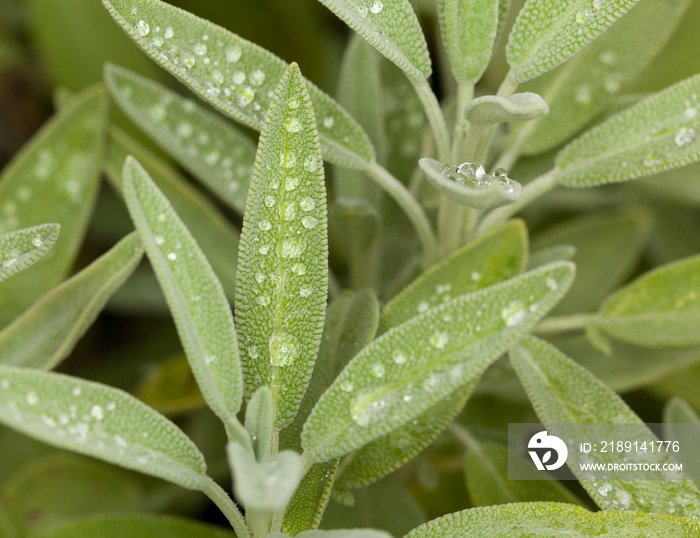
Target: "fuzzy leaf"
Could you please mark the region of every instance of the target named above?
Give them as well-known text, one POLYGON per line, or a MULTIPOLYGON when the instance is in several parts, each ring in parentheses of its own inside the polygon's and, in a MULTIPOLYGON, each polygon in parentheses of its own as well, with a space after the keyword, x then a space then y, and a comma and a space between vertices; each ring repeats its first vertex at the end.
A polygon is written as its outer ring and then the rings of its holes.
POLYGON ((556 158, 560 184, 570 187, 587 187, 628 180, 657 173, 689 164, 700 159, 700 75, 696 75, 647 98, 580 136, 562 150, 556 158))
MULTIPOLYGON (((300 538, 391 538, 392 535, 384 531, 369 529, 336 529, 334 530, 310 530, 302 532, 296 535, 300 538)), ((287 535, 283 533, 275 532, 266 535, 266 538, 285 538, 287 535)))
POLYGON ((261 386, 256 392, 250 400, 246 408, 245 421, 245 428, 250 433, 253 443, 256 457, 260 461, 270 456, 272 452, 274 411, 273 406, 273 396, 268 386, 261 386))
POLYGON ((105 92, 98 88, 89 88, 77 96, 71 104, 57 113, 7 166, 0 177, 0 234, 48 222, 61 225, 61 232, 53 248, 28 272, 15 276, 11 282, 0 283, 0 328, 4 326, 62 280, 70 270, 83 239, 98 188, 98 168, 103 150, 107 104, 105 92))
POLYGON ((438 0, 438 13, 442 37, 452 70, 453 75, 458 82, 474 84, 480 79, 489 63, 492 53, 496 37, 499 22, 500 4, 499 0, 438 0))
POLYGON ((146 252, 168 302, 191 368, 205 399, 214 412, 226 423, 235 418, 242 401, 242 382, 236 334, 230 307, 219 282, 197 244, 168 201, 136 160, 128 158, 124 167, 124 197, 131 216, 144 244, 146 252))
POLYGON ((409 0, 318 0, 333 12, 387 58, 413 78, 421 79, 431 76, 431 65, 425 38, 409 0))
MULTIPOLYGON (((664 411, 664 420, 663 433, 665 439, 678 441, 681 447, 697 447, 700 442, 700 416, 686 401, 679 397, 673 397, 666 405, 664 411)), ((689 476, 700 477, 700 457, 698 457, 697 451, 687 451, 680 459, 684 466, 685 471, 689 476)), ((696 486, 700 484, 700 481, 695 480, 696 486)))
POLYGON ((382 334, 391 328, 399 325, 421 313, 455 297, 467 294, 521 274, 525 268, 527 253, 527 231, 522 221, 512 220, 502 227, 487 234, 470 243, 461 250, 423 274, 384 307, 381 314, 378 334, 382 334))
POLYGON ((161 478, 189 489, 199 489, 204 485, 206 466, 203 456, 188 437, 169 420, 123 391, 100 384, 60 374, 0 365, 0 422, 27 435, 54 446, 94 457, 130 469, 161 478))
POLYGON ((58 237, 61 225, 55 224, 45 224, 0 235, 0 282, 29 267, 35 263, 49 251, 58 237))
MULTIPOLYGON (((579 365, 549 344, 527 335, 510 353, 510 359, 541 421, 545 424, 643 424, 641 420, 616 393, 579 365)), ((644 512, 670 513, 688 517, 698 517, 700 513, 700 493, 689 480, 579 480, 583 486, 599 506, 605 510, 636 510, 644 512)), ((608 463, 619 462, 619 455, 607 452, 590 452, 587 459, 592 463, 608 463)), ((646 438, 640 437, 640 432, 635 428, 633 442, 650 442, 658 440, 649 430, 646 438)), ((584 432, 573 436, 578 440, 587 439, 584 432)), ((580 469, 574 464, 571 469, 577 477, 580 469)), ((621 430, 619 439, 624 441, 625 430, 621 430)))
POLYGON ((572 261, 576 253, 576 248, 572 245, 555 245, 555 246, 544 248, 535 252, 530 254, 527 267, 529 270, 557 261, 572 261))
POLYGON ((318 527, 330 498, 336 472, 339 462, 339 458, 335 458, 326 462, 313 464, 298 486, 287 507, 282 526, 283 530, 291 535, 295 535, 307 529, 314 529, 318 527))
POLYGON ((647 346, 659 346, 700 344, 700 335, 697 330, 700 319, 700 255, 691 258, 659 267, 645 274, 610 297, 604 302, 599 312, 603 319, 593 324, 613 337, 636 344, 647 346))
POLYGON ((521 122, 535 119, 549 114, 549 108, 540 95, 534 93, 527 92, 515 94, 509 97, 495 96, 488 95, 474 99, 467 106, 465 112, 466 119, 473 124, 482 125, 495 124, 505 122, 521 122))
POLYGON ((371 343, 353 359, 319 400, 306 423, 302 435, 302 445, 313 461, 322 461, 347 453, 387 434, 417 417, 456 390, 477 379, 494 360, 525 333, 561 299, 573 280, 573 265, 562 261, 498 285, 460 297, 414 318, 371 343))
POLYGON ((434 159, 424 157, 419 160, 419 164, 429 181, 440 193, 461 204, 480 209, 492 208, 518 201, 522 194, 522 187, 519 183, 508 178, 499 180, 482 172, 481 176, 473 177, 462 174, 454 166, 446 164, 434 159))
POLYGON ((521 83, 545 73, 571 57, 602 33, 637 2, 637 0, 588 0, 562 0, 555 2, 548 0, 528 0, 520 12, 510 35, 506 49, 507 60, 512 70, 512 75, 514 83, 521 83))
POLYGON ((514 131, 512 139, 522 139, 521 151, 526 154, 540 153, 558 145, 574 134, 600 112, 645 69, 672 35, 692 0, 655 0, 650 2, 645 0, 637 3, 611 27, 564 64, 525 84, 522 89, 540 94, 550 106, 551 114, 530 124, 511 126, 514 131))
MULTIPOLYGON (((255 44, 245 40, 219 26, 158 0, 102 0, 111 16, 152 59, 179 79, 202 98, 227 115, 256 130, 261 130, 276 87, 287 67, 287 63, 255 44)), ((364 169, 374 158, 374 151, 366 135, 353 118, 328 96, 311 83, 306 82, 316 115, 319 119, 319 132, 325 159, 341 166, 364 169)))
POLYGON ((686 538, 700 532, 700 523, 686 518, 652 513, 607 511, 593 512, 570 504, 543 502, 510 504, 470 509, 454 513, 432 521, 410 532, 405 538, 461 538, 465 536, 465 528, 472 535, 481 538, 521 538, 525 536, 533 538, 550 538, 554 536, 590 537, 607 535, 619 538, 636 538, 640 536, 647 538, 686 538))
POLYGON ((132 234, 88 267, 47 294, 0 332, 0 364, 51 369, 67 356, 98 315, 111 295, 129 276, 142 257, 143 249, 136 234, 132 234))
POLYGON ((185 98, 157 83, 121 67, 106 64, 104 77, 111 96, 123 112, 168 154, 190 172, 230 207, 242 214, 245 207, 255 154, 255 146, 249 138, 228 123, 195 102, 185 98))

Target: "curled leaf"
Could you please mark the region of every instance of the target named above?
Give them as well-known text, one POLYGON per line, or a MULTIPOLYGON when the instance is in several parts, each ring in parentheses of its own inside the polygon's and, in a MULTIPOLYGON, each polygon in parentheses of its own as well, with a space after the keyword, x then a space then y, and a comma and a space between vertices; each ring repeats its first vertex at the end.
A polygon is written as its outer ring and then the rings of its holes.
POLYGON ((471 101, 467 106, 465 113, 466 118, 469 122, 480 125, 486 125, 504 122, 521 122, 535 119, 549 114, 549 108, 540 95, 529 92, 515 94, 509 97, 495 96, 490 95, 477 98, 471 101))

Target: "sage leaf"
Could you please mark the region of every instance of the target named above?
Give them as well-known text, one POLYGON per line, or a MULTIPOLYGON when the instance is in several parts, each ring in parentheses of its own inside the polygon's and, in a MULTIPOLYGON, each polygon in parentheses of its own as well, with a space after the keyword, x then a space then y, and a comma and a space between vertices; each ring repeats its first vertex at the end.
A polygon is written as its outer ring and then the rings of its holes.
POLYGON ((426 41, 414 11, 408 0, 318 0, 360 35, 371 45, 410 76, 417 79, 428 78, 431 74, 431 64, 426 41))
POLYGON ((54 373, 2 365, 0 369, 0 422, 27 435, 54 446, 94 457, 130 469, 161 478, 189 489, 199 489, 204 486, 206 466, 203 456, 189 438, 169 420, 123 391, 97 383, 54 373))
MULTIPOLYGON (((664 410, 664 420, 663 433, 665 439, 678 441, 681 447, 697 447, 700 440, 700 417, 697 413, 686 401, 679 397, 673 397, 668 402, 664 410)), ((684 467, 685 472, 690 476, 700 476, 700 459, 695 451, 689 451, 679 458, 684 467)), ((695 480, 696 487, 700 484, 700 481, 695 480)))
POLYGON ((171 309, 179 335, 194 375, 205 399, 213 411, 226 423, 234 420, 242 402, 242 379, 235 328, 229 304, 211 267, 195 241, 170 204, 137 161, 129 157, 124 166, 124 195, 128 210, 141 237, 147 254, 171 309))
POLYGON ((82 242, 98 189, 98 169, 104 145, 107 104, 105 92, 98 88, 89 88, 79 94, 68 106, 57 113, 3 171, 0 177, 0 234, 49 222, 60 224, 61 232, 53 248, 28 272, 13 276, 12 282, 0 282, 0 327, 3 327, 61 281, 69 272, 82 242))
POLYGON ((250 433, 257 459, 261 461, 272 454, 273 434, 273 420, 274 416, 273 401, 273 396, 268 386, 261 386, 249 401, 246 409, 245 420, 245 428, 250 433))
MULTIPOLYGON (((392 535, 384 531, 369 529, 337 529, 333 530, 308 530, 295 535, 301 538, 391 538, 392 535)), ((265 538, 284 538, 289 535, 282 533, 276 532, 267 534, 265 538)))
POLYGON ((555 261, 572 261, 576 253, 576 248, 572 245, 555 245, 555 246, 544 248, 535 252, 530 254, 527 267, 530 270, 555 261))
POLYGON ((336 458, 326 462, 314 464, 301 481, 293 495, 286 509, 282 526, 283 530, 291 535, 295 535, 304 530, 317 528, 329 502, 336 472, 340 460, 336 458))
POLYGON ((700 75, 696 75, 645 99, 585 133, 565 147, 557 156, 556 163, 560 184, 570 187, 589 187, 608 183, 625 181, 657 173, 689 164, 700 159, 700 139, 697 134, 700 129, 700 75))
POLYGON ((424 312, 456 297, 470 293, 516 276, 524 272, 527 255, 527 231, 522 220, 513 220, 475 240, 426 272, 387 304, 382 311, 378 333, 382 334, 391 328, 395 327, 424 312))
POLYGON ((571 57, 602 33, 635 4, 638 0, 596 0, 592 3, 588 0, 566 0, 555 2, 547 0, 528 0, 520 12, 512 30, 506 48, 506 58, 512 70, 512 78, 515 83, 521 83, 545 73, 571 57))
MULTIPOLYGON (((261 130, 276 87, 287 67, 284 61, 255 44, 245 40, 219 26, 158 0, 103 0, 103 4, 115 20, 152 59, 179 79, 203 99, 227 115, 256 130, 261 130)), ((374 150, 366 135, 353 118, 328 96, 311 83, 306 82, 316 115, 319 119, 319 132, 325 159, 341 166, 363 169, 374 160, 374 150)))
POLYGON ((605 300, 593 325, 613 337, 639 345, 652 346, 687 345, 700 344, 700 336, 697 330, 700 318, 700 256, 694 257, 659 267, 643 275, 605 300))
POLYGON ((44 224, 7 233, 0 236, 0 282, 31 266, 48 252, 58 237, 61 225, 55 224, 44 224))
POLYGON ((483 96, 472 100, 466 107, 465 116, 468 121, 477 125, 486 125, 507 122, 522 122, 536 119, 549 113, 549 107, 540 95, 529 92, 515 94, 509 97, 495 96, 483 96))
POLYGON ((467 528, 472 535, 482 538, 520 538, 525 535, 534 538, 549 538, 553 536, 567 534, 583 538, 607 533, 619 538, 633 538, 640 535, 649 538, 686 538, 700 531, 700 523, 687 518, 653 513, 610 511, 590 512, 583 508, 569 504, 548 502, 532 502, 501 505, 469 509, 442 517, 425 524, 407 534, 405 538, 462 538, 467 528))
POLYGON ((529 155, 546 151, 560 144, 577 132, 610 104, 615 103, 615 99, 651 62, 671 36, 692 0, 657 0, 638 2, 624 15, 591 43, 566 62, 547 73, 525 84, 522 89, 540 94, 550 106, 550 114, 528 124, 512 126, 511 140, 517 140, 522 153, 529 155))
POLYGON ((236 311, 247 394, 253 394, 259 386, 269 385, 275 397, 275 424, 280 429, 290 423, 297 411, 311 375, 323 328, 328 280, 327 217, 323 166, 311 102, 298 66, 292 64, 281 80, 262 131, 242 232, 237 279, 236 311))
POLYGON ((465 163, 457 167, 429 158, 424 157, 419 160, 419 165, 432 185, 441 193, 451 199, 468 206, 483 209, 496 207, 518 201, 522 195, 522 186, 517 182, 509 178, 503 173, 497 177, 486 174, 483 168, 476 163, 465 163))
POLYGON ((312 461, 322 461, 347 453, 389 433, 417 417, 459 388, 478 378, 496 358, 526 332, 560 300, 573 280, 574 267, 566 261, 545 267, 498 285, 460 297, 414 318, 379 338, 361 351, 345 368, 315 406, 304 427, 302 434, 302 444, 312 461), (459 320, 459 330, 454 330, 451 321, 459 320))
POLYGON ((111 295, 129 276, 142 257, 143 249, 136 234, 131 234, 88 267, 47 294, 0 332, 0 364, 51 369, 67 356, 98 315, 111 295))
MULTIPOLYGON (((541 421, 545 424, 574 424, 597 423, 643 424, 641 420, 616 393, 579 365, 549 344, 526 335, 510 353, 510 359, 541 421)), ((581 483, 598 505, 605 510, 630 510, 667 513, 696 518, 700 512, 700 493, 689 480, 603 480, 595 481, 580 479, 581 483)), ((607 452, 592 452, 587 456, 591 463, 619 462, 618 455, 607 452)), ((656 441, 656 437, 649 431, 646 438, 641 438, 636 428, 634 442, 656 441)), ((573 465, 571 469, 575 475, 581 474, 578 466, 573 465)), ((575 437, 582 440, 587 437, 583 432, 575 437)), ((624 441, 625 431, 621 430, 619 439, 624 441)))
POLYGON ((123 112, 166 152, 213 192, 224 202, 240 214, 244 211, 255 153, 255 144, 241 132, 194 101, 187 99, 157 83, 121 67, 106 64, 104 77, 111 96, 123 112))

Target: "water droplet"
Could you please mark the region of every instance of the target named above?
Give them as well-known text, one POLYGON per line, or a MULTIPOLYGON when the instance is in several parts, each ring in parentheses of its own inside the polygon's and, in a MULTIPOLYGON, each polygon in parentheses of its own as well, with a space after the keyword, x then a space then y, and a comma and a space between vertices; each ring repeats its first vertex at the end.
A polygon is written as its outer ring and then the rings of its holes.
POLYGON ((299 294, 300 296, 305 298, 311 295, 312 289, 309 287, 302 287, 299 292, 299 294))
POLYGON ((596 11, 597 10, 601 8, 603 4, 603 0, 593 0, 593 7, 596 11))
POLYGON ((282 257, 287 258, 296 258, 300 256, 306 248, 306 244, 295 238, 289 238, 284 241, 282 247, 282 257))
POLYGON ((504 181, 509 179, 507 175, 507 171, 506 170, 502 168, 498 168, 493 172, 493 176, 496 180, 500 181, 504 181))
POLYGON ((598 492, 601 496, 605 497, 609 494, 608 493, 612 491, 612 486, 608 484, 605 484, 598 488, 598 492))
POLYGON ((164 32, 164 38, 169 39, 173 37, 174 35, 174 31, 172 27, 166 27, 165 31, 164 32))
POLYGON ((165 107, 163 103, 157 103, 150 108, 149 112, 151 116, 154 120, 158 122, 162 122, 166 117, 167 113, 165 107))
POLYGON ((358 6, 358 11, 361 17, 366 17, 368 14, 368 8, 364 6, 358 6))
POLYGON ((695 119, 698 115, 698 109, 689 105, 685 110, 685 116, 689 119, 695 119))
POLYGON ((249 346, 247 350, 250 358, 254 359, 258 358, 259 354, 259 352, 257 346, 249 346))
POLYGON ((165 240, 165 238, 164 237, 159 235, 160 236, 155 236, 154 240, 156 244, 160 246, 164 244, 165 240))
POLYGON ((312 229, 317 225, 318 221, 317 219, 311 216, 307 216, 302 219, 302 224, 305 228, 310 229, 312 229))
POLYGON ((587 105, 591 103, 592 96, 591 95, 591 90, 589 86, 584 84, 577 88, 575 94, 574 98, 576 103, 580 105, 587 105))
POLYGON ((418 304, 417 309, 418 313, 423 313, 427 311, 430 307, 429 303, 425 301, 423 301, 418 304))
POLYGON ((114 411, 116 408, 116 404, 112 402, 110 402, 107 406, 107 410, 110 411, 114 411))
POLYGON ((404 353, 400 351, 395 351, 392 357, 394 363, 398 365, 401 365, 406 363, 407 359, 404 353))
POLYGON ((384 399, 374 399, 373 395, 359 397, 354 399, 351 405, 351 415, 354 422, 359 426, 364 427, 368 426, 371 422, 379 420, 386 414, 390 406, 388 401, 384 399))
POLYGON ((313 210, 315 207, 315 203, 313 199, 309 197, 305 197, 299 204, 301 209, 306 212, 313 210))
POLYGON ((245 73, 242 71, 235 71, 232 77, 233 82, 238 85, 244 83, 246 78, 245 73))
POLYGON ((555 291, 558 287, 557 283, 555 279, 551 277, 547 277, 545 280, 545 283, 548 289, 552 290, 550 291, 555 291))
POLYGON ((178 258, 177 257, 176 253, 172 252, 169 252, 167 256, 168 260, 173 261, 174 261, 178 258))
POLYGON ((286 207, 284 211, 284 220, 287 221, 294 220, 296 217, 297 212, 296 208, 296 204, 294 202, 290 202, 286 207))
POLYGON ((162 223, 163 222, 167 219, 166 218, 165 214, 162 213, 158 215, 157 220, 157 221, 162 223))
POLYGON ((26 401, 28 405, 33 406, 38 404, 39 403, 39 399, 36 393, 32 391, 30 391, 26 396, 26 401))
POLYGON ((272 226, 270 222, 266 220, 263 220, 259 222, 258 223, 259 230, 260 229, 264 231, 270 230, 272 226))
POLYGON ((231 63, 235 63, 242 57, 242 51, 239 45, 235 45, 226 49, 225 54, 226 60, 231 63))
POLYGON ((136 26, 137 31, 141 37, 143 37, 149 34, 150 30, 150 26, 147 22, 143 20, 139 20, 136 26))
POLYGON ((285 127, 288 132, 293 133, 299 132, 301 129, 301 124, 298 118, 288 118, 285 122, 285 127))
POLYGON ((647 154, 643 162, 643 165, 647 167, 653 167, 659 165, 661 162, 661 160, 654 152, 647 154))
POLYGON ((194 56, 187 52, 183 52, 180 57, 182 62, 183 62, 184 66, 190 69, 196 64, 196 61, 194 56))
POLYGON ((505 321, 507 327, 513 327, 518 325, 524 320, 527 313, 527 309, 521 300, 516 300, 511 302, 501 310, 501 316, 502 320, 505 321))
POLYGON ((271 207, 273 206, 275 202, 275 198, 272 196, 267 196, 265 199, 265 204, 267 207, 271 207))
POLYGON ((181 138, 189 138, 192 134, 193 130, 191 124, 188 122, 181 122, 178 126, 176 130, 176 134, 181 138))
POLYGON ((285 179, 285 188, 287 191, 291 191, 295 190, 298 186, 300 182, 300 178, 291 176, 290 176, 285 179))
POLYGON ((605 78, 604 83, 604 87, 606 91, 610 94, 614 94, 619 92, 621 88, 621 79, 619 75, 614 75, 614 74, 605 78))
POLYGON ((201 56, 205 55, 207 51, 207 46, 203 43, 196 43, 193 47, 193 51, 196 55, 201 56))
POLYGON ((354 388, 352 383, 346 380, 340 384, 341 391, 342 390, 345 392, 351 392, 354 388))
POLYGON ((76 397, 80 396, 82 392, 82 389, 79 387, 74 387, 72 390, 72 395, 76 397))
POLYGON ((323 126, 328 129, 332 128, 334 124, 334 118, 331 116, 326 116, 323 121, 323 126))
POLYGON ((433 347, 437 349, 444 349, 449 342, 449 334, 445 331, 438 331, 433 334, 430 339, 430 342, 433 347))
POLYGON ((258 283, 262 283, 265 279, 266 278, 264 274, 262 273, 258 273, 255 275, 255 279, 258 283))
POLYGON ((290 99, 288 103, 288 108, 293 109, 291 110, 297 109, 300 105, 300 101, 297 99, 290 99))
POLYGON ((265 73, 259 69, 256 69, 251 73, 249 78, 250 78, 251 83, 256 86, 259 86, 263 84, 266 77, 265 73))
POLYGON ((674 141, 678 147, 683 147, 688 145, 694 142, 696 138, 697 134, 696 130, 691 127, 681 127, 676 133, 674 137, 674 141))
POLYGON ((127 441, 124 438, 117 434, 117 435, 114 436, 114 439, 117 445, 123 448, 127 448, 129 445, 127 441))
POLYGON ((93 405, 91 409, 91 415, 95 420, 100 421, 104 418, 104 412, 101 406, 97 405, 93 405))
POLYGON ((261 246, 259 249, 259 253, 263 255, 267 255, 269 253, 270 247, 266 245, 265 246, 261 246))
POLYGON ((379 364, 376 364, 371 367, 371 372, 372 376, 378 378, 382 378, 384 375, 385 370, 383 365, 379 364))
POLYGON ((4 379, 0 382, 0 387, 3 387, 1 388, 6 389, 10 387, 10 383, 8 380, 4 379))
POLYGON ((260 305, 265 306, 267 306, 268 305, 270 301, 268 297, 266 296, 259 296, 257 297, 257 301, 260 305))
POLYGON ((37 235, 32 239, 32 243, 34 247, 40 247, 43 245, 43 241, 42 237, 37 235))
POLYGON ((380 13, 381 12, 383 8, 383 4, 382 0, 373 0, 371 4, 369 9, 371 13, 376 14, 380 13))
POLYGON ((306 274, 306 269, 305 265, 301 263, 297 263, 292 267, 292 271, 296 274, 301 276, 302 275, 306 274))
POLYGON ((270 343, 270 363, 276 366, 286 366, 296 359, 300 353, 301 349, 298 340, 293 336, 283 332, 272 337, 270 343))
POLYGON ((480 164, 476 162, 472 162, 468 161, 461 164, 457 169, 457 174, 460 174, 471 180, 473 179, 480 180, 485 176, 485 169, 480 164))
POLYGON ((606 51, 600 54, 600 62, 604 64, 605 65, 612 65, 615 63, 616 57, 614 51, 606 51))
POLYGON ((291 151, 287 151, 281 155, 281 164, 283 164, 285 168, 293 168, 296 164, 296 154, 291 151))
POLYGON ((308 155, 305 159, 303 165, 304 169, 310 172, 314 172, 318 169, 319 165, 318 161, 312 156, 308 155))
POLYGON ((471 277, 472 281, 477 282, 481 280, 482 276, 478 271, 474 271, 471 273, 471 277))

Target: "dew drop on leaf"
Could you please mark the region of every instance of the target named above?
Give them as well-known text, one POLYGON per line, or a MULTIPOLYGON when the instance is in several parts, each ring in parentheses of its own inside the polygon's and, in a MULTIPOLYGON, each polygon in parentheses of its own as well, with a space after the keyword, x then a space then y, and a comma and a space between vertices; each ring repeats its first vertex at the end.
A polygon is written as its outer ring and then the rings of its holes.
POLYGON ((676 133, 674 137, 675 144, 679 147, 684 147, 694 142, 697 136, 696 130, 691 127, 681 127, 676 133))

